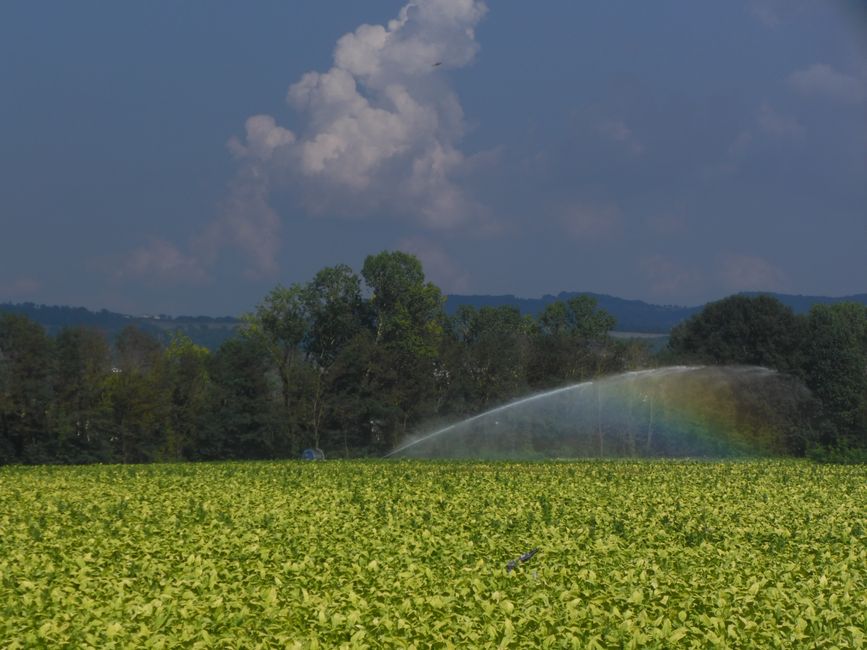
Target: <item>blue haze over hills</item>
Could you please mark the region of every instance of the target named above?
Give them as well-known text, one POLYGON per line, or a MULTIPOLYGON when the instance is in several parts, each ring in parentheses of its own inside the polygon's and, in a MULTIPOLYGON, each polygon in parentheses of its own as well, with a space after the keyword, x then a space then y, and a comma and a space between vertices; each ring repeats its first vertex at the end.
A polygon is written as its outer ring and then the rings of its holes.
MULTIPOLYGON (((704 305, 692 306, 662 305, 652 304, 639 300, 628 300, 606 294, 587 292, 562 292, 556 295, 547 294, 539 298, 520 298, 513 295, 449 295, 446 304, 446 313, 453 314, 460 305, 470 305, 478 308, 483 306, 494 307, 505 305, 518 307, 525 314, 536 315, 542 311, 545 306, 558 300, 566 300, 581 295, 587 295, 596 299, 599 307, 616 318, 616 331, 625 332, 666 334, 675 326, 701 310, 704 305)), ((867 293, 840 297, 794 295, 766 292, 744 292, 740 295, 754 296, 763 294, 775 297, 798 314, 806 313, 814 304, 831 304, 841 302, 856 302, 867 306, 867 293)))
MULTIPOLYGON (((146 315, 135 316, 104 310, 92 311, 82 307, 40 305, 28 301, 27 303, 0 303, 0 312, 23 314, 43 326, 48 334, 55 335, 64 327, 73 326, 92 327, 103 331, 109 338, 113 338, 127 325, 135 325, 166 343, 175 331, 183 332, 196 343, 213 350, 233 335, 242 320, 237 317, 146 315)), ((625 333, 667 335, 673 327, 700 311, 704 306, 657 305, 638 300, 628 300, 609 295, 589 292, 562 292, 556 295, 546 294, 539 298, 524 298, 511 295, 446 295, 445 312, 452 316, 462 304, 477 308, 508 306, 516 307, 524 314, 537 315, 550 303, 586 294, 596 299, 599 307, 616 318, 615 332, 625 333)), ((867 293, 837 297, 764 293, 776 298, 799 314, 807 312, 813 305, 852 302, 867 305, 867 293)), ((741 295, 760 295, 764 292, 745 292, 741 295)))

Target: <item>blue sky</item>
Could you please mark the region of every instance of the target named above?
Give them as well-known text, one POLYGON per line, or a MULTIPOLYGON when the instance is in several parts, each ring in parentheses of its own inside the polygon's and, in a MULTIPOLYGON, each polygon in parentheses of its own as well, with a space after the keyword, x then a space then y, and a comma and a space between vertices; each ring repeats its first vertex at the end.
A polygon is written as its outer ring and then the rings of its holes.
POLYGON ((610 2, 444 0, 337 2, 46 2, 10 0, 0 6, 0 298, 144 313, 235 314, 251 309, 274 284, 307 281, 321 267, 345 261, 358 270, 366 255, 397 247, 419 255, 430 278, 447 292, 539 295, 566 290, 594 291, 664 303, 695 304, 746 289, 837 295, 867 291, 867 15, 861 2, 786 0, 610 2))

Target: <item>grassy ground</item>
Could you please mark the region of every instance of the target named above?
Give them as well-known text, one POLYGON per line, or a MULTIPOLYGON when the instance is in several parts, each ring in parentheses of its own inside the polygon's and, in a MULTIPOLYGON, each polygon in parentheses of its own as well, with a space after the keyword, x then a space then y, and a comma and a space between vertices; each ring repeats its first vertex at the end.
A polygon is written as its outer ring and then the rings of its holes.
POLYGON ((822 466, 780 461, 700 463, 666 461, 510 463, 330 461, 182 465, 0 468, 0 647, 379 647, 757 647, 864 647, 867 627, 867 466, 822 466), (539 554, 508 572, 506 563, 537 546, 539 554))

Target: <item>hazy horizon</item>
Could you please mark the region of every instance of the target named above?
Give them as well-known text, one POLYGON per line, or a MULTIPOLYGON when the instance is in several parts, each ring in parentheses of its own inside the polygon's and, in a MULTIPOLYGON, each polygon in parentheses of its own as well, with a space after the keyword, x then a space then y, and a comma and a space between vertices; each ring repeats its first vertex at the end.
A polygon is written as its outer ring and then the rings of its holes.
MULTIPOLYGON (((251 312, 264 296, 259 296, 248 307, 234 313, 164 312, 124 312, 97 305, 93 306, 74 304, 46 303, 30 300, 0 300, 0 304, 20 305, 25 304, 33 304, 39 307, 83 308, 95 313, 104 310, 113 313, 140 318, 147 318, 167 316, 172 318, 195 317, 218 318, 238 318, 245 313, 251 312)), ((547 297, 556 297, 561 294, 590 294, 606 296, 616 299, 627 301, 638 301, 653 306, 671 307, 678 309, 689 309, 701 307, 708 303, 718 301, 735 294, 713 298, 704 303, 690 304, 683 304, 659 302, 654 302, 640 298, 630 298, 597 292, 576 290, 572 291, 565 291, 554 293, 546 293, 535 296, 525 296, 507 293, 499 294, 473 294, 443 293, 445 299, 451 296, 460 297, 468 297, 491 298, 510 297, 517 300, 528 301, 541 300, 547 297)), ((867 296, 867 291, 850 294, 832 295, 794 294, 775 294, 804 298, 817 298, 840 299, 850 297, 860 297, 867 296)), ((745 293, 775 293, 758 291, 745 293)), ((616 327, 614 331, 621 331, 616 327)))

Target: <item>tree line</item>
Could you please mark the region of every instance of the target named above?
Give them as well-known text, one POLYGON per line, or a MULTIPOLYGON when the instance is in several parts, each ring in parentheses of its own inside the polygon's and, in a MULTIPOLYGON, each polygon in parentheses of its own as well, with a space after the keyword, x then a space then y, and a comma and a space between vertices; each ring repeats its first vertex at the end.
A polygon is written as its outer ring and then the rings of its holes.
MULTIPOLYGON (((24 315, 0 315, 0 463, 64 463, 286 458, 298 456, 303 448, 322 448, 329 457, 379 455, 391 449, 422 422, 437 419, 448 421, 483 411, 519 395, 632 369, 685 361, 766 365, 792 375, 811 389, 816 402, 804 424, 806 440, 828 446, 864 446, 867 417, 867 308, 854 305, 821 306, 801 318, 773 299, 734 297, 715 303, 673 331, 669 348, 655 355, 642 341, 611 338, 615 320, 586 295, 550 304, 535 318, 510 307, 462 307, 452 316, 445 315, 441 290, 426 280, 420 261, 410 254, 388 251, 367 257, 359 275, 343 264, 322 269, 309 282, 274 288, 244 319, 240 332, 212 353, 178 332, 166 346, 135 326, 126 327, 111 343, 101 331, 85 327, 66 327, 53 337, 24 315)), ((804 453, 803 442, 787 451, 804 453)))
POLYGON ((775 298, 762 295, 750 297, 737 295, 707 305, 701 312, 673 329, 666 353, 673 359, 714 364, 741 364, 763 366, 785 373, 802 382, 812 395, 812 407, 803 422, 803 443, 793 451, 802 453, 812 447, 820 453, 828 452, 867 459, 867 306, 851 302, 814 305, 807 314, 798 315, 775 298))

